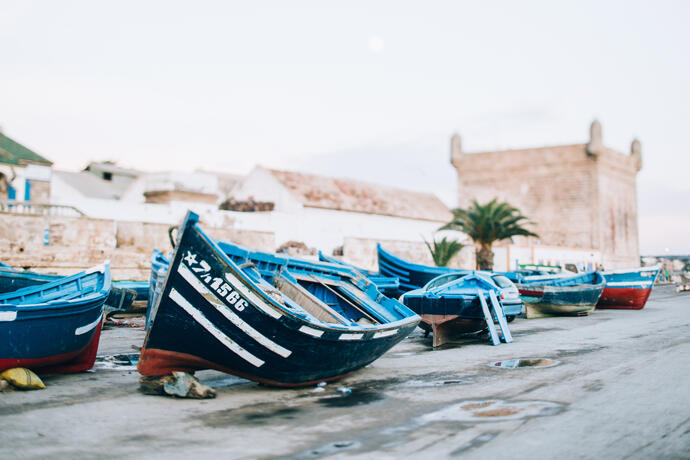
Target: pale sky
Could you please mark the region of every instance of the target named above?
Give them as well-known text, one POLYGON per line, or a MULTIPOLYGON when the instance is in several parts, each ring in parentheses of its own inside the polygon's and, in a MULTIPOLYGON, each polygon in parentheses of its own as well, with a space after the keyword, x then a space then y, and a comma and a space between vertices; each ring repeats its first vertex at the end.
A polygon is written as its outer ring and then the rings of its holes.
POLYGON ((634 136, 642 142, 644 167, 638 177, 641 253, 690 253, 690 132, 690 2, 566 2, 352 1, 342 2, 116 1, 0 1, 0 125, 5 133, 54 161, 57 169, 79 169, 92 160, 114 160, 123 165, 148 170, 218 170, 246 174, 255 164, 378 182, 437 193, 450 207, 456 205, 455 176, 449 161, 449 136, 460 132, 466 151, 587 142, 590 121, 596 117, 602 122, 605 145, 627 152, 634 136))

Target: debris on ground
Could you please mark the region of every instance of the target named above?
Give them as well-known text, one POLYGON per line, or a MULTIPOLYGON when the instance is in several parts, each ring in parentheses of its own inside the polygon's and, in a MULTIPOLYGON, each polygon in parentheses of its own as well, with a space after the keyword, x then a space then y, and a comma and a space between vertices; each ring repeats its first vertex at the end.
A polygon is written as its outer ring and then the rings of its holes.
POLYGON ((325 388, 324 388, 327 384, 327 382, 321 382, 316 385, 316 387, 311 391, 314 392, 321 392, 325 391, 325 388))
POLYGON ((103 325, 104 328, 106 329, 114 327, 122 327, 143 328, 145 324, 145 317, 140 314, 120 313, 115 313, 108 316, 103 325))
POLYGON ((140 385, 140 391, 146 394, 157 395, 167 395, 181 398, 198 399, 208 399, 216 397, 216 392, 211 388, 202 384, 192 375, 185 372, 173 371, 171 375, 167 375, 162 377, 142 377, 139 379, 140 385))
POLYGON ((32 390, 45 389, 46 387, 40 378, 31 370, 24 368, 11 368, 13 369, 8 369, 0 373, 0 379, 8 382, 15 388, 23 390, 32 390))
POLYGON ((96 370, 125 370, 132 371, 136 370, 139 358, 139 354, 121 354, 117 355, 100 355, 96 357, 93 369, 96 370))

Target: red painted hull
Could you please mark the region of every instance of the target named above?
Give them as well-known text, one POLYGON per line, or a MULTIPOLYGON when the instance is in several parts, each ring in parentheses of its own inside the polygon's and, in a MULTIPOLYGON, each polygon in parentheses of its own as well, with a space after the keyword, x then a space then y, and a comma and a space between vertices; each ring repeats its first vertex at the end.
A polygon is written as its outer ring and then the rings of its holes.
POLYGON ((40 358, 14 359, 0 359, 0 371, 7 369, 18 367, 22 367, 30 369, 39 374, 63 374, 80 372, 92 368, 95 362, 101 331, 102 323, 99 323, 90 342, 82 349, 67 353, 40 358))
POLYGON ((294 383, 274 381, 276 380, 259 378, 229 369, 198 357, 189 354, 157 349, 152 349, 142 348, 138 364, 138 371, 141 375, 149 377, 154 377, 167 375, 174 371, 193 373, 197 370, 213 369, 243 378, 272 386, 281 387, 300 387, 313 385, 322 382, 329 382, 343 378, 353 373, 354 371, 342 375, 306 382, 294 383))
POLYGON ((651 288, 647 289, 623 288, 605 287, 601 296, 597 304, 597 309, 629 309, 638 310, 644 307, 651 293, 651 288))

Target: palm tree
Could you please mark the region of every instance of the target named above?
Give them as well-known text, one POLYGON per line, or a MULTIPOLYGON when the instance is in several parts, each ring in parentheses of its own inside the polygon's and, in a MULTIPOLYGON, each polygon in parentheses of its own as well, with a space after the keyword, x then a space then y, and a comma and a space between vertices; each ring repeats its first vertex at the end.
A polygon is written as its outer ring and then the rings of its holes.
POLYGON ((518 209, 508 203, 494 199, 483 205, 474 200, 468 208, 464 209, 457 208, 452 211, 454 216, 452 221, 443 226, 440 230, 452 229, 461 231, 468 235, 477 246, 476 251, 477 267, 482 270, 493 270, 493 257, 492 244, 497 241, 511 238, 515 236, 531 236, 538 237, 537 234, 525 228, 524 225, 532 224, 526 216, 522 215, 518 209))
POLYGON ((433 239, 433 246, 425 240, 424 241, 431 254, 431 255, 436 266, 447 266, 452 259, 464 246, 463 244, 455 240, 448 240, 447 237, 443 237, 440 241, 433 239))

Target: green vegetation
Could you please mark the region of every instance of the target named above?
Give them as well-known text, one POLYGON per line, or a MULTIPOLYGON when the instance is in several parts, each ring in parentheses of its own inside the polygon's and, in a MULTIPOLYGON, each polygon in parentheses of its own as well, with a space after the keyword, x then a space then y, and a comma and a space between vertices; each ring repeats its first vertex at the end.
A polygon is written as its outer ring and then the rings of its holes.
POLYGON ((538 237, 537 234, 525 228, 526 225, 532 224, 526 216, 522 215, 518 209, 506 202, 499 202, 496 198, 485 204, 479 204, 475 199, 467 209, 456 209, 452 211, 454 216, 452 221, 442 227, 441 230, 449 229, 462 231, 472 239, 476 246, 476 257, 478 269, 483 270, 493 270, 493 255, 492 246, 495 242, 511 238, 515 236, 529 236, 538 237))
POLYGON ((452 259, 464 246, 463 244, 455 240, 448 240, 447 237, 443 237, 440 241, 434 239, 432 244, 425 240, 424 241, 431 254, 431 255, 436 266, 447 266, 452 259))

